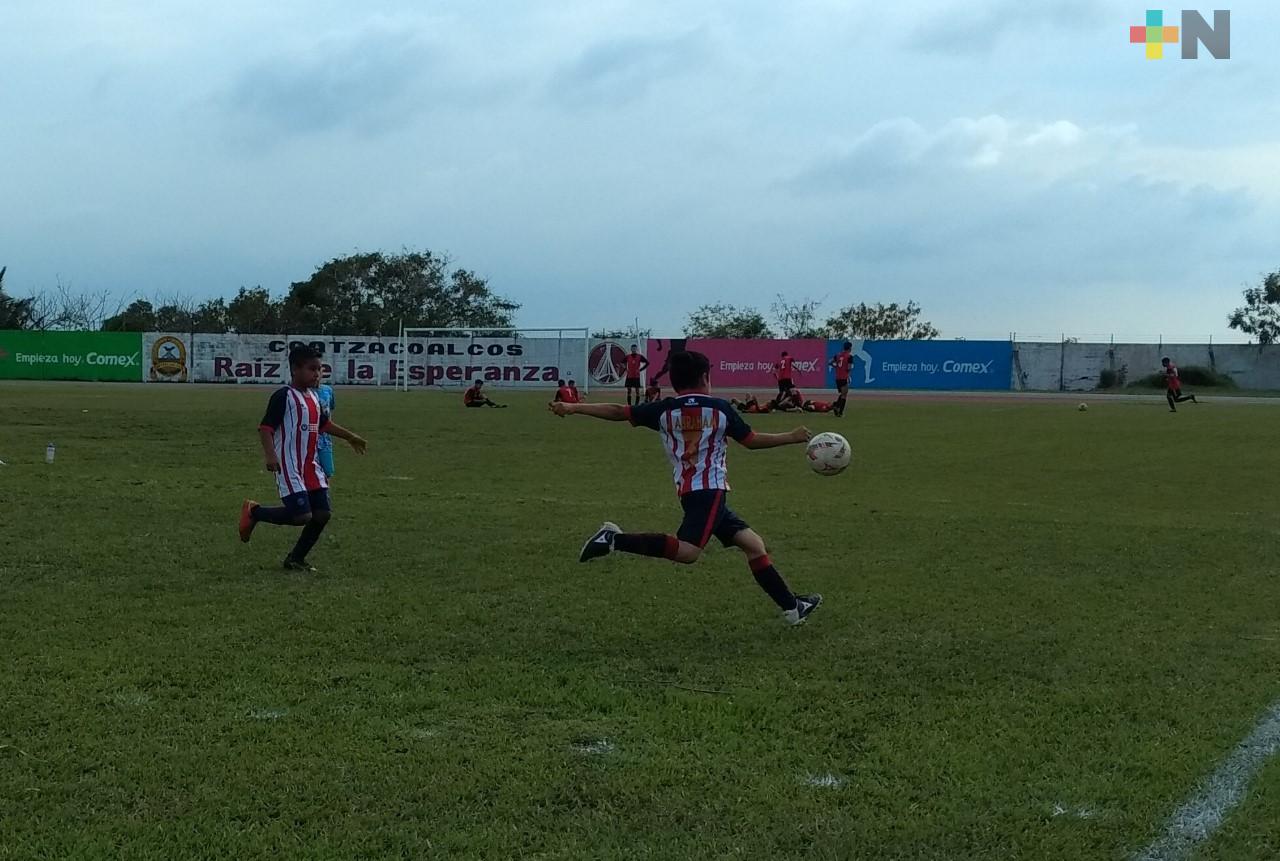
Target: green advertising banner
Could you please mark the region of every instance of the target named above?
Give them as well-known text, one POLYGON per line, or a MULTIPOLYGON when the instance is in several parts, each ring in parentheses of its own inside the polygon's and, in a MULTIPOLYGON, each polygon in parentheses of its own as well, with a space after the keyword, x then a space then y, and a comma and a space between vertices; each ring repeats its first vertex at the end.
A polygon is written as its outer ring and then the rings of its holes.
POLYGON ((112 381, 126 381, 141 382, 143 377, 142 333, 0 331, 0 379, 112 381))

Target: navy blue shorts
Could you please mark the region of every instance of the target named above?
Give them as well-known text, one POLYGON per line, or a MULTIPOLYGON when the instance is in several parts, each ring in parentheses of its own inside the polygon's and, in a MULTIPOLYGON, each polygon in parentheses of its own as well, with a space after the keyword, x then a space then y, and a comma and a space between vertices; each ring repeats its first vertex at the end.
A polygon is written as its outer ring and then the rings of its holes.
POLYGON ((291 515, 295 517, 304 514, 322 511, 326 512, 331 511, 330 499, 327 489, 320 489, 311 491, 299 492, 282 498, 282 503, 291 515))
POLYGON ((750 527, 727 506, 727 492, 717 490, 691 491, 680 498, 685 517, 677 533, 678 540, 704 548, 712 536, 717 537, 724 546, 731 546, 735 535, 750 527))

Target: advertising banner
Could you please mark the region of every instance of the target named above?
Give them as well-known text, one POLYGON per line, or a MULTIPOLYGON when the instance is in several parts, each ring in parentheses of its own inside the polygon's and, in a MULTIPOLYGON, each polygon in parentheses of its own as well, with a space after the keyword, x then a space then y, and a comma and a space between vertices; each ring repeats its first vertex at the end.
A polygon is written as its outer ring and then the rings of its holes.
MULTIPOLYGON (((639 354, 647 357, 648 339, 611 339, 607 340, 593 339, 590 343, 588 362, 590 383, 592 388, 625 388, 626 367, 627 363, 626 359, 632 345, 636 345, 639 354)), ((646 375, 656 372, 659 368, 652 363, 641 375, 642 381, 646 375)))
MULTIPOLYGON (((1011 389, 1012 349, 1008 341, 951 341, 929 340, 907 341, 855 341, 850 387, 854 389, 1000 390, 1011 389)), ((828 356, 835 356, 842 348, 842 341, 834 340, 827 344, 828 356)))
POLYGON ((143 378, 142 333, 1 331, 0 336, 0 379, 112 381, 140 382, 143 378))
POLYGON ((777 371, 782 352, 786 351, 793 360, 792 377, 794 383, 800 390, 829 388, 827 369, 827 340, 814 339, 649 339, 648 356, 652 364, 648 370, 649 377, 666 389, 671 386, 666 376, 666 359, 673 351, 686 350, 702 352, 710 358, 712 387, 719 390, 740 390, 744 393, 777 389, 777 371))
POLYGON ((478 379, 505 387, 553 387, 558 379, 583 377, 586 366, 586 342, 582 339, 501 337, 497 338, 414 338, 405 346, 398 337, 299 335, 196 335, 189 351, 190 375, 197 382, 285 384, 289 380, 288 352, 300 343, 313 346, 322 353, 328 383, 340 385, 395 385, 406 372, 410 385, 465 386, 478 379))
POLYGON ((144 370, 143 379, 147 382, 194 382, 191 372, 190 358, 191 352, 191 335, 187 333, 146 333, 143 337, 144 370))

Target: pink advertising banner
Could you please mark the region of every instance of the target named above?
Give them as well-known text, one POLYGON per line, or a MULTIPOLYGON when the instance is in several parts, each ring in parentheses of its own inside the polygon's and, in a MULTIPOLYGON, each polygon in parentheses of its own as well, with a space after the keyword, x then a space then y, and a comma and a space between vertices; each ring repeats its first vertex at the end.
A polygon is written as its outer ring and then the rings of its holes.
POLYGON ((777 390, 776 372, 783 350, 794 360, 792 378, 797 388, 824 389, 829 387, 827 371, 827 341, 820 339, 739 340, 717 339, 649 339, 646 346, 650 366, 647 373, 651 380, 662 373, 659 383, 666 390, 671 386, 663 372, 669 352, 685 349, 704 353, 710 358, 712 387, 721 390, 738 389, 745 393, 754 390, 777 390))

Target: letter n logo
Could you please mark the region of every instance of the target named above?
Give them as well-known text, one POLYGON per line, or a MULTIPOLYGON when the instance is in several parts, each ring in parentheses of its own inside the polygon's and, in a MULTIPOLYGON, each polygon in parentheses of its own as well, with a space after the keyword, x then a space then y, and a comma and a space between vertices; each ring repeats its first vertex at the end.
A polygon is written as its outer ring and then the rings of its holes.
POLYGON ((1215 59, 1230 59, 1230 34, 1231 30, 1229 10, 1215 10, 1213 14, 1214 20, 1212 29, 1197 10, 1182 10, 1182 30, 1181 53, 1182 59, 1197 59, 1200 42, 1215 59))

